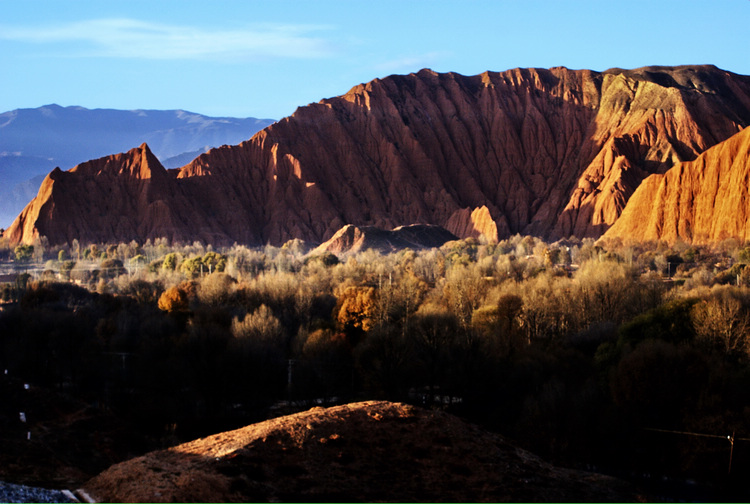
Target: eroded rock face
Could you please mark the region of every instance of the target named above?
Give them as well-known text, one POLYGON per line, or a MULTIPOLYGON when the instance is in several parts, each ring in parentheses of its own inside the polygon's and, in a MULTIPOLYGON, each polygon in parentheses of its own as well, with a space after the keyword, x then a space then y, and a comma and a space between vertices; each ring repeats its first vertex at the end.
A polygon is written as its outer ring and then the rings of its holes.
POLYGON ((446 224, 446 228, 456 235, 464 238, 469 237, 479 238, 483 236, 488 240, 496 242, 499 238, 497 224, 492 217, 486 205, 480 208, 476 208, 471 211, 467 208, 458 210, 451 215, 446 224))
POLYGON ((665 241, 672 244, 679 240, 689 243, 702 244, 719 241, 732 237, 745 241, 750 237, 750 127, 709 149, 692 162, 679 163, 665 173, 650 176, 636 190, 621 217, 604 236, 605 239, 617 238, 627 241, 665 241))
MULTIPOLYGON (((161 199, 154 197, 164 187, 168 174, 145 144, 138 149, 134 149, 125 154, 120 154, 81 164, 66 172, 57 168, 44 179, 37 196, 27 206, 6 232, 12 241, 30 241, 39 236, 45 236, 53 243, 66 242, 69 236, 93 237, 100 234, 108 236, 126 235, 152 231, 166 231, 165 216, 158 211, 161 199), (139 223, 152 229, 137 229, 139 223), (161 222, 154 222, 158 215, 161 222)), ((169 208, 161 208, 166 214, 169 208)))
POLYGON ((91 162, 101 170, 75 168, 67 173, 53 172, 8 232, 13 241, 31 242, 36 235, 46 235, 52 244, 78 239, 83 242, 143 240, 163 236, 173 240, 202 240, 217 244, 280 244, 292 238, 321 243, 347 224, 388 229, 417 222, 442 226, 461 237, 483 235, 495 240, 518 232, 549 238, 599 236, 617 220, 630 197, 646 176, 664 172, 679 161, 688 161, 750 124, 750 79, 708 66, 597 71, 519 69, 468 77, 423 70, 416 74, 379 79, 354 87, 347 94, 303 107, 240 145, 213 149, 179 170, 162 171, 147 163, 160 176, 147 179, 115 165, 139 154, 132 152, 91 162))

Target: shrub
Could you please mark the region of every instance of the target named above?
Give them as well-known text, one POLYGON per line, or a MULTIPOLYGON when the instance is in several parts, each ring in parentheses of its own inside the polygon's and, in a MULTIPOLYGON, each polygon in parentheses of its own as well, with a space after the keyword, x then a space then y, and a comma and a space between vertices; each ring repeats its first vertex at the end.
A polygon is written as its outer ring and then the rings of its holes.
POLYGON ((14 250, 15 257, 16 261, 21 262, 29 262, 32 257, 34 252, 34 248, 32 245, 28 245, 20 244, 14 250))
POLYGON ((176 286, 168 289, 159 297, 158 304, 159 309, 170 313, 186 311, 188 308, 188 296, 185 290, 180 287, 176 286))
POLYGON ((216 272, 206 276, 200 281, 198 289, 198 300, 202 303, 213 306, 221 306, 228 302, 232 287, 236 282, 232 277, 224 273, 216 272))
POLYGON ((316 262, 321 264, 326 267, 330 267, 339 264, 339 258, 334 254, 328 251, 321 253, 323 254, 307 257, 304 262, 305 266, 306 265, 316 262))
POLYGON ((176 253, 168 253, 164 258, 162 262, 162 268, 166 270, 175 270, 176 266, 177 266, 178 258, 176 253))
MULTIPOLYGON (((150 282, 140 279, 134 279, 127 284, 122 290, 122 293, 131 297, 142 304, 150 304, 156 301, 158 304, 161 300, 160 297, 163 292, 163 288, 160 282, 150 282)), ((163 310, 166 311, 170 311, 169 309, 163 310)))
POLYGON ((691 312, 691 317, 695 330, 696 338, 711 348, 715 348, 728 355, 747 355, 750 351, 750 314, 739 299, 733 296, 732 291, 723 288, 708 299, 700 301, 693 306, 691 312))
POLYGON ((337 309, 337 322, 346 329, 358 329, 366 332, 370 330, 373 326, 376 315, 376 293, 374 287, 350 286, 343 291, 339 297, 337 309))
POLYGON ((190 278, 195 278, 203 272, 208 273, 208 268, 204 265, 201 256, 196 256, 189 259, 184 260, 180 266, 180 271, 190 278))
POLYGON ((124 267, 122 261, 118 259, 106 259, 100 264, 100 268, 101 276, 106 279, 112 279, 128 272, 124 267))

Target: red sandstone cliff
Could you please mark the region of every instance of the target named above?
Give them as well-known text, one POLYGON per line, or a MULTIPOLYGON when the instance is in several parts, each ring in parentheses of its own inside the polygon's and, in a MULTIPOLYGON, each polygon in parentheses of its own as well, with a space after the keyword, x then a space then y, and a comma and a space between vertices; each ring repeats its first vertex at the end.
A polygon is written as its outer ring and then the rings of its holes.
POLYGON ((139 234, 168 232, 173 223, 169 220, 170 208, 158 195, 164 188, 169 175, 144 143, 139 149, 81 164, 68 171, 64 172, 57 168, 44 179, 37 195, 27 206, 6 232, 12 241, 30 241, 39 236, 47 236, 51 243, 65 242, 78 236, 84 237, 139 234))
POLYGON ((166 172, 151 161, 147 163, 158 182, 117 167, 117 162, 139 156, 136 151, 83 164, 69 172, 52 172, 38 194, 7 232, 13 241, 31 241, 35 235, 46 235, 52 244, 68 241, 126 241, 160 237, 185 241, 202 240, 214 243, 280 244, 292 237, 321 243, 347 224, 390 228, 418 222, 439 225, 462 237, 483 234, 494 239, 522 232, 546 237, 599 236, 615 222, 642 179, 654 173, 663 173, 679 161, 688 161, 750 124, 750 79, 708 66, 668 68, 652 67, 629 71, 616 69, 601 73, 591 71, 520 69, 468 77, 425 70, 405 76, 393 76, 357 86, 344 95, 306 106, 239 145, 211 150, 179 170, 166 172), (108 167, 84 170, 87 165, 108 167))
POLYGON ((678 240, 699 244, 719 241, 733 236, 743 241, 750 239, 750 149, 750 127, 729 139, 709 149, 693 161, 678 164, 662 175, 658 174, 650 176, 636 190, 621 217, 603 237, 608 238, 619 238, 625 241, 650 241, 661 240, 673 243, 678 240))

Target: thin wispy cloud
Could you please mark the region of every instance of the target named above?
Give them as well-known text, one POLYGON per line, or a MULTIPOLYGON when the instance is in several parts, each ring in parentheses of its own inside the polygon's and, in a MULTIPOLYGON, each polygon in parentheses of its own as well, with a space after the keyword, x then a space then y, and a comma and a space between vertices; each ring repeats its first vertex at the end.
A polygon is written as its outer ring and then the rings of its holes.
POLYGON ((99 57, 165 60, 212 59, 251 59, 269 57, 294 58, 304 59, 330 57, 334 49, 326 39, 314 34, 332 29, 328 26, 267 24, 239 29, 222 29, 152 23, 126 18, 88 20, 53 26, 20 27, 0 25, 0 39, 43 45, 54 45, 57 50, 60 44, 70 43, 76 46, 67 54, 72 57, 99 57))

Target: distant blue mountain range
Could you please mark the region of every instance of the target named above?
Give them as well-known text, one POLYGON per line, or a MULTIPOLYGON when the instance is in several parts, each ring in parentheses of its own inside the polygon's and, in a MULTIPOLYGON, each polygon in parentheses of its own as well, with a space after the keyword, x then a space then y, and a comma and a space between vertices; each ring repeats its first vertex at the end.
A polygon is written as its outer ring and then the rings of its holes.
POLYGON ((167 168, 182 166, 209 148, 226 144, 233 145, 248 139, 275 121, 270 119, 210 117, 181 110, 138 110, 88 109, 81 107, 62 107, 54 104, 32 109, 18 109, 0 114, 0 228, 7 227, 36 193, 44 176, 58 166, 65 171, 82 162, 125 151, 146 142, 167 168))

